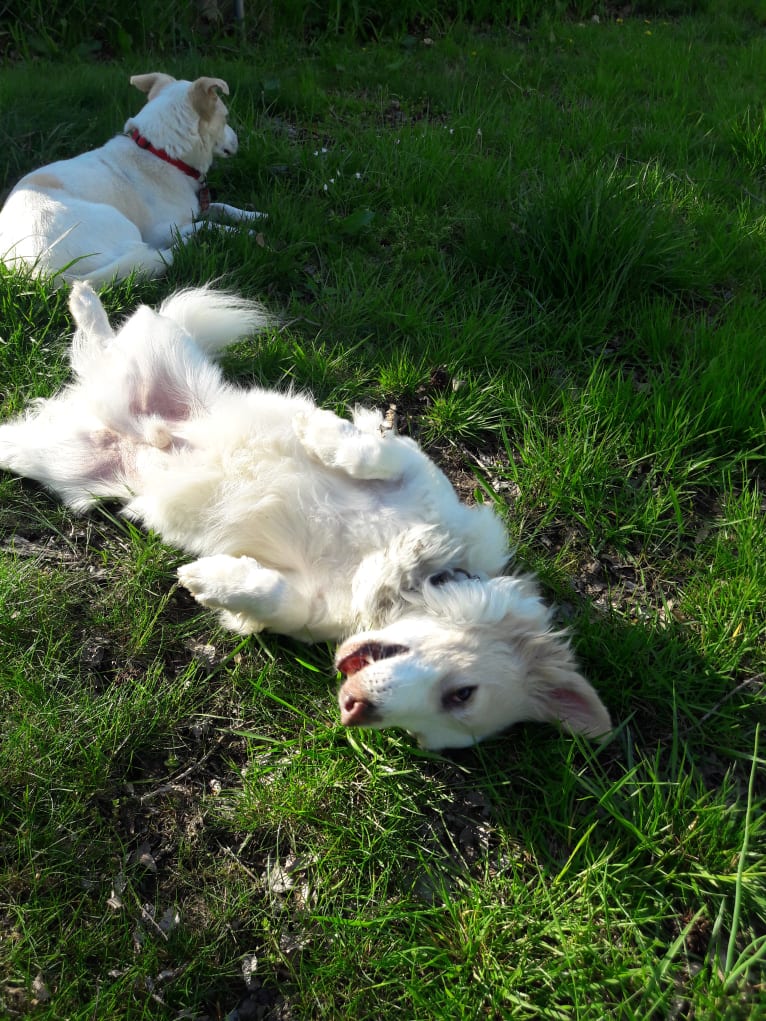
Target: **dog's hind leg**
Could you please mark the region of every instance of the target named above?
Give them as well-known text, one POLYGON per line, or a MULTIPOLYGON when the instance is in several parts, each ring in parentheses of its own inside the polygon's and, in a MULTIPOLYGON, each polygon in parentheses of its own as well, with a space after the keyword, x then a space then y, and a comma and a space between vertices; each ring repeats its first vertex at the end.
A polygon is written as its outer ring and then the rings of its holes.
POLYGON ((241 633, 249 633, 269 629, 286 634, 301 634, 308 627, 311 611, 310 601, 280 572, 265 568, 252 558, 219 554, 198 559, 177 569, 179 581, 203 606, 221 612, 226 626, 241 633))
POLYGON ((114 335, 103 306, 101 302, 91 286, 86 282, 77 281, 73 283, 69 301, 69 307, 75 322, 84 342, 94 342, 99 345, 103 345, 113 339, 114 335))
POLYGON ((163 275, 174 260, 172 248, 156 249, 144 243, 138 242, 117 257, 93 268, 80 268, 76 261, 60 273, 66 282, 86 281, 95 286, 101 286, 116 280, 124 280, 133 273, 146 278, 155 278, 163 275))

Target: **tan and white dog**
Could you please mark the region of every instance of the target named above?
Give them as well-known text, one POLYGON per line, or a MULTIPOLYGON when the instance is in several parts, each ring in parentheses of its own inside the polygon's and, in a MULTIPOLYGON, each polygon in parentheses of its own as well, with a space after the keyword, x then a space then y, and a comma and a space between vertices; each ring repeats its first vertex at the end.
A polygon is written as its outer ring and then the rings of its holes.
POLYGON ((75 381, 49 400, 36 403, 27 414, 0 426, 0 466, 40 481, 78 511, 105 497, 123 502, 125 513, 199 558, 179 569, 179 580, 203 605, 217 611, 226 627, 245 633, 268 629, 308 640, 342 639, 335 665, 346 678, 338 694, 342 724, 404 727, 430 748, 467 746, 522 720, 555 721, 570 731, 597 737, 610 729, 609 715, 591 685, 579 673, 570 647, 529 577, 502 575, 509 555, 505 527, 490 505, 463 505, 446 477, 413 440, 393 434, 378 412, 357 409, 351 422, 317 407, 307 396, 229 386, 208 355, 269 322, 261 307, 204 288, 171 295, 156 312, 143 306, 115 333, 94 290, 81 283, 73 287, 70 306, 78 327, 70 353, 75 381))
POLYGON ((193 82, 177 80, 164 73, 150 73, 131 77, 130 82, 148 96, 143 108, 126 122, 124 131, 99 148, 30 172, 14 187, 0 213, 0 258, 8 267, 28 266, 35 274, 55 277, 57 283, 86 279, 96 285, 127 277, 133 271, 152 277, 161 275, 173 260, 173 243, 189 239, 199 218, 251 222, 261 215, 210 201, 204 178, 215 156, 231 156, 238 150, 238 138, 227 122, 227 110, 218 93, 230 93, 226 81, 202 76, 193 82))

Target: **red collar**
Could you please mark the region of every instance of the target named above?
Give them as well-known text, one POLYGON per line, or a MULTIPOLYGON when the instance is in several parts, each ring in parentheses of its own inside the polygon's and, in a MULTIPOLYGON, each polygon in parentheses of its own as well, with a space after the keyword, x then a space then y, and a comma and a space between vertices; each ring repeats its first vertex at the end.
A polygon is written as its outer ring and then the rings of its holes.
POLYGON ((138 129, 134 128, 128 134, 139 147, 150 152, 162 160, 170 164, 189 176, 199 181, 202 176, 201 172, 183 161, 173 158, 164 150, 156 148, 145 137, 141 135, 138 129))

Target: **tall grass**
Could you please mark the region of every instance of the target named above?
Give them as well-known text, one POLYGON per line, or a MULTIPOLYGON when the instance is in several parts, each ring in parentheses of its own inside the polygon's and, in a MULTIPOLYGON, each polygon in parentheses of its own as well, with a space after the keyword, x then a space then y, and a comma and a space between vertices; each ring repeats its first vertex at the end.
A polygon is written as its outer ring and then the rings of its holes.
MULTIPOLYGON (((178 4, 147 0, 131 7, 114 0, 106 0, 95 10, 83 0, 30 0, 0 22, 0 52, 14 59, 53 58, 130 58, 141 53, 176 54, 193 51, 217 41, 223 49, 235 50, 244 38, 253 41, 273 34, 315 38, 327 33, 361 39, 372 39, 388 35, 405 36, 411 45, 418 30, 440 31, 455 24, 527 26, 568 16, 577 19, 613 16, 611 6, 599 0, 451 0, 447 3, 430 0, 384 0, 378 4, 356 0, 312 0, 308 3, 268 0, 242 5, 243 20, 238 20, 232 5, 215 0, 178 4)), ((635 7, 644 14, 675 16, 706 10, 709 0, 646 0, 635 7)))

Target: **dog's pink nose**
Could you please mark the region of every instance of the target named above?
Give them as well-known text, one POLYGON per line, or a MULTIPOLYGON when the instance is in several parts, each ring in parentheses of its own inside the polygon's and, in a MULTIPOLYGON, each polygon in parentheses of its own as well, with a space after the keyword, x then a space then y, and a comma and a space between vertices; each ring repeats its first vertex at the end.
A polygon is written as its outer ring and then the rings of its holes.
POLYGON ((370 703, 350 691, 342 692, 339 700, 341 713, 341 722, 343 726, 354 726, 361 725, 372 707, 370 703))

